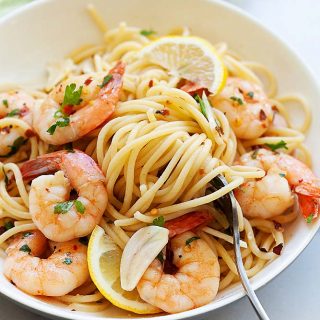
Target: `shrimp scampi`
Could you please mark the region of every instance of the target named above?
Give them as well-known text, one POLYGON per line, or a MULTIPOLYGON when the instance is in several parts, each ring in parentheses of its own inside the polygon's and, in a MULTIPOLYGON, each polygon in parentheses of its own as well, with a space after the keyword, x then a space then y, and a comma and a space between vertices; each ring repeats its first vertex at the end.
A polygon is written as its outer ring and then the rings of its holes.
POLYGON ((206 304, 212 301, 215 297, 218 290, 220 278, 220 268, 217 256, 213 252, 205 241, 199 238, 192 231, 187 231, 172 238, 171 243, 171 248, 173 256, 172 262, 178 272, 171 274, 165 273, 163 264, 157 259, 154 260, 145 272, 139 282, 137 288, 141 298, 147 302, 169 313, 174 313, 186 311, 206 304))
POLYGON ((36 230, 22 234, 18 234, 6 250, 7 257, 4 263, 4 273, 7 278, 23 291, 32 295, 59 296, 67 294, 87 281, 89 277, 87 262, 87 247, 77 239, 71 241, 60 243, 49 242, 39 230, 36 230), (48 249, 51 253, 48 257, 48 249))
POLYGON ((12 91, 0 93, 0 157, 8 157, 16 153, 25 142, 29 136, 34 135, 31 129, 32 123, 32 110, 34 106, 34 98, 27 93, 21 90, 12 90, 12 91), (24 128, 17 125, 11 124, 9 126, 6 120, 9 118, 20 119, 26 123, 28 127, 24 128))
POLYGON ((248 217, 258 217, 267 219, 281 214, 287 209, 294 205, 294 201, 293 192, 297 195, 301 213, 306 220, 310 222, 318 216, 320 204, 320 185, 318 180, 310 168, 296 158, 284 153, 277 153, 264 149, 259 149, 242 155, 239 160, 239 164, 249 166, 258 167, 266 171, 266 175, 263 178, 255 180, 250 179, 235 190, 235 195, 244 213, 248 217))
POLYGON ((231 77, 227 79, 226 85, 220 93, 214 96, 208 96, 213 106, 223 112, 224 112, 237 138, 242 139, 256 139, 264 134, 272 123, 273 117, 272 105, 260 86, 239 78, 231 77))
POLYGON ((25 162, 21 169, 23 177, 27 180, 34 179, 31 184, 29 200, 30 213, 35 224, 44 234, 49 239, 55 241, 65 241, 88 235, 100 221, 107 204, 107 193, 105 185, 105 177, 98 166, 91 157, 80 151, 75 150, 72 152, 64 151, 60 151, 38 157, 37 159, 25 162), (72 190, 76 191, 79 196, 75 199, 70 199, 70 194, 72 190))
POLYGON ((100 74, 92 76, 88 75, 83 75, 71 77, 56 86, 49 94, 40 107, 38 112, 35 116, 34 128, 42 140, 53 145, 59 145, 75 141, 82 137, 102 124, 112 115, 119 100, 120 92, 122 88, 123 76, 125 69, 124 63, 118 62, 114 68, 110 70, 109 75, 100 74))

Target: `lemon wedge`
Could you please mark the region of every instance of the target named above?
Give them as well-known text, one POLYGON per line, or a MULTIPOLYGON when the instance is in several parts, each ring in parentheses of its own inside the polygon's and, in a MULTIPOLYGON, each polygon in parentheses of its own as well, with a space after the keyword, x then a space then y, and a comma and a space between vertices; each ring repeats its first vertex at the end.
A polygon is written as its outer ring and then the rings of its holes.
POLYGON ((191 81, 204 88, 207 88, 211 93, 216 94, 222 89, 225 83, 227 75, 226 69, 219 55, 211 44, 207 41, 198 37, 176 36, 165 36, 167 37, 162 37, 152 42, 141 49, 140 54, 142 59, 149 63, 155 64, 160 66, 167 70, 171 75, 191 81))
POLYGON ((88 264, 91 277, 96 286, 103 296, 116 306, 123 309, 139 314, 152 314, 161 312, 161 310, 143 301, 140 297, 136 289, 129 292, 122 289, 120 282, 120 264, 122 251, 104 231, 100 226, 96 226, 91 235, 88 246, 88 264))

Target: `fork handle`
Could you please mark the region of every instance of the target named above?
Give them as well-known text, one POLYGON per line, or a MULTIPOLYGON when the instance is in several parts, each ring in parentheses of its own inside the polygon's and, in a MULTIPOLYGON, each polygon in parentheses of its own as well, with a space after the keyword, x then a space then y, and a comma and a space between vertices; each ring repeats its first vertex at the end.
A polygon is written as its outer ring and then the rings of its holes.
POLYGON ((234 246, 235 255, 236 259, 236 264, 237 268, 242 284, 251 303, 257 315, 260 320, 270 320, 264 309, 261 304, 252 287, 247 276, 243 263, 241 255, 240 246, 240 237, 239 230, 234 230, 233 236, 235 244, 239 244, 234 246))

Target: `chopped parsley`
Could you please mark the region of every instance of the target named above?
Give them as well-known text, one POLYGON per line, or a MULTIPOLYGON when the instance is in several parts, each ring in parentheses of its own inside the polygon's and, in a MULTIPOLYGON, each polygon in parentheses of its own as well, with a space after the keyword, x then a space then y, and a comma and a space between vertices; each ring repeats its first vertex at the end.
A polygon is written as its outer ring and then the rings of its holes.
POLYGON ((104 77, 101 85, 98 86, 101 88, 102 88, 111 80, 113 76, 109 74, 108 75, 104 77))
POLYGON ((70 121, 69 114, 68 114, 62 110, 66 106, 71 106, 78 105, 82 102, 81 95, 83 86, 80 86, 78 90, 76 90, 76 84, 74 83, 69 84, 71 85, 67 85, 65 90, 64 97, 60 110, 59 108, 54 114, 54 118, 58 118, 58 120, 52 125, 48 128, 47 132, 51 135, 53 135, 57 127, 65 127, 69 125, 70 121))
POLYGON ((161 262, 159 263, 162 263, 164 262, 164 258, 162 250, 157 256, 156 259, 157 259, 161 262))
POLYGON ((205 105, 203 101, 197 93, 194 97, 195 100, 199 103, 201 112, 206 118, 208 118, 207 115, 206 109, 205 105))
POLYGON ((279 176, 284 178, 286 175, 285 173, 279 173, 279 176))
POLYGON ((1 157, 8 157, 14 155, 16 153, 17 153, 21 146, 25 144, 27 140, 20 136, 14 140, 13 145, 7 146, 12 149, 6 154, 5 155, 1 155, 1 157))
POLYGON ((7 117, 13 117, 19 115, 20 115, 20 110, 18 109, 14 109, 5 116, 7 117))
POLYGON ((251 91, 247 93, 247 97, 248 96, 252 99, 254 96, 254 92, 251 91))
POLYGON ((77 211, 82 214, 85 212, 85 207, 81 201, 77 200, 75 200, 74 203, 77 211))
POLYGON ((72 258, 68 257, 66 257, 63 262, 64 264, 68 265, 72 264, 73 260, 72 262, 72 258))
POLYGON ((154 219, 152 224, 156 226, 163 227, 164 227, 165 221, 164 217, 162 216, 160 216, 154 219))
POLYGON ((240 105, 243 105, 243 102, 241 98, 233 96, 231 96, 230 99, 236 102, 240 105))
POLYGON ((26 244, 25 244, 21 246, 19 250, 20 251, 30 253, 31 251, 30 247, 26 244))
POLYGON ((88 238, 86 237, 81 237, 80 239, 79 237, 79 242, 84 245, 88 245, 88 238))
POLYGON ((7 221, 4 225, 5 229, 8 230, 14 227, 14 225, 13 221, 9 220, 11 221, 7 221))
POLYGON ((8 102, 8 101, 9 100, 6 99, 2 100, 3 105, 7 108, 9 107, 8 102))
POLYGON ((265 146, 269 147, 272 151, 277 151, 275 150, 281 149, 283 148, 288 150, 287 143, 284 141, 282 140, 277 143, 275 144, 266 143, 265 146))
POLYGON ((253 159, 256 159, 259 151, 258 149, 257 149, 253 151, 251 155, 252 160, 253 159))
POLYGON ((142 30, 141 29, 140 34, 144 36, 149 36, 156 33, 154 30, 142 30))
POLYGON ((306 222, 309 224, 312 222, 314 215, 312 212, 306 219, 306 222))
POLYGON ((200 239, 200 237, 195 236, 193 237, 192 237, 186 240, 186 242, 185 242, 187 246, 189 245, 194 241, 200 239))
POLYGON ((66 86, 64 97, 62 104, 62 108, 63 107, 67 105, 79 105, 82 101, 82 99, 80 98, 82 91, 83 86, 80 86, 78 90, 76 90, 76 85, 75 83, 71 83, 71 84, 66 86))
POLYGON ((33 232, 27 232, 25 234, 24 232, 22 239, 23 237, 23 239, 28 237, 33 234, 31 233, 33 232))
POLYGON ((65 127, 69 125, 70 124, 70 120, 69 117, 64 117, 60 120, 57 120, 56 123, 49 127, 47 131, 50 135, 53 135, 57 127, 65 127))
POLYGON ((54 213, 57 214, 64 214, 68 212, 71 208, 73 205, 73 201, 65 201, 67 202, 63 202, 58 204, 54 206, 54 213))
POLYGON ((57 214, 64 214, 68 212, 74 204, 75 206, 77 211, 82 214, 85 212, 85 207, 80 200, 71 200, 69 201, 63 202, 58 204, 54 206, 54 213, 57 214))

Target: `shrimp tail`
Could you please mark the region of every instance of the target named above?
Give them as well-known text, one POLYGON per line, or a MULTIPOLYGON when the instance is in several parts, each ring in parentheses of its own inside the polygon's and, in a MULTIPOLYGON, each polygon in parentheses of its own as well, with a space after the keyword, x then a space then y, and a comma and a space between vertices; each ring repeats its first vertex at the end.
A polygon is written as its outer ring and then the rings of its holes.
POLYGON ((63 150, 39 156, 35 159, 31 160, 25 162, 20 169, 22 174, 23 179, 28 182, 41 175, 54 173, 59 170, 60 170, 60 166, 62 161, 61 155, 69 151, 63 150))
POLYGON ((298 200, 301 212, 303 216, 307 221, 308 222, 310 222, 318 217, 319 213, 320 201, 320 187, 310 183, 304 182, 303 182, 294 188, 294 190, 298 197, 298 200))
POLYGON ((191 230, 203 225, 207 224, 213 220, 213 216, 208 212, 196 211, 198 212, 191 212, 182 216, 169 221, 165 223, 165 227, 170 230, 169 231, 169 237, 171 238, 175 236, 191 230))

